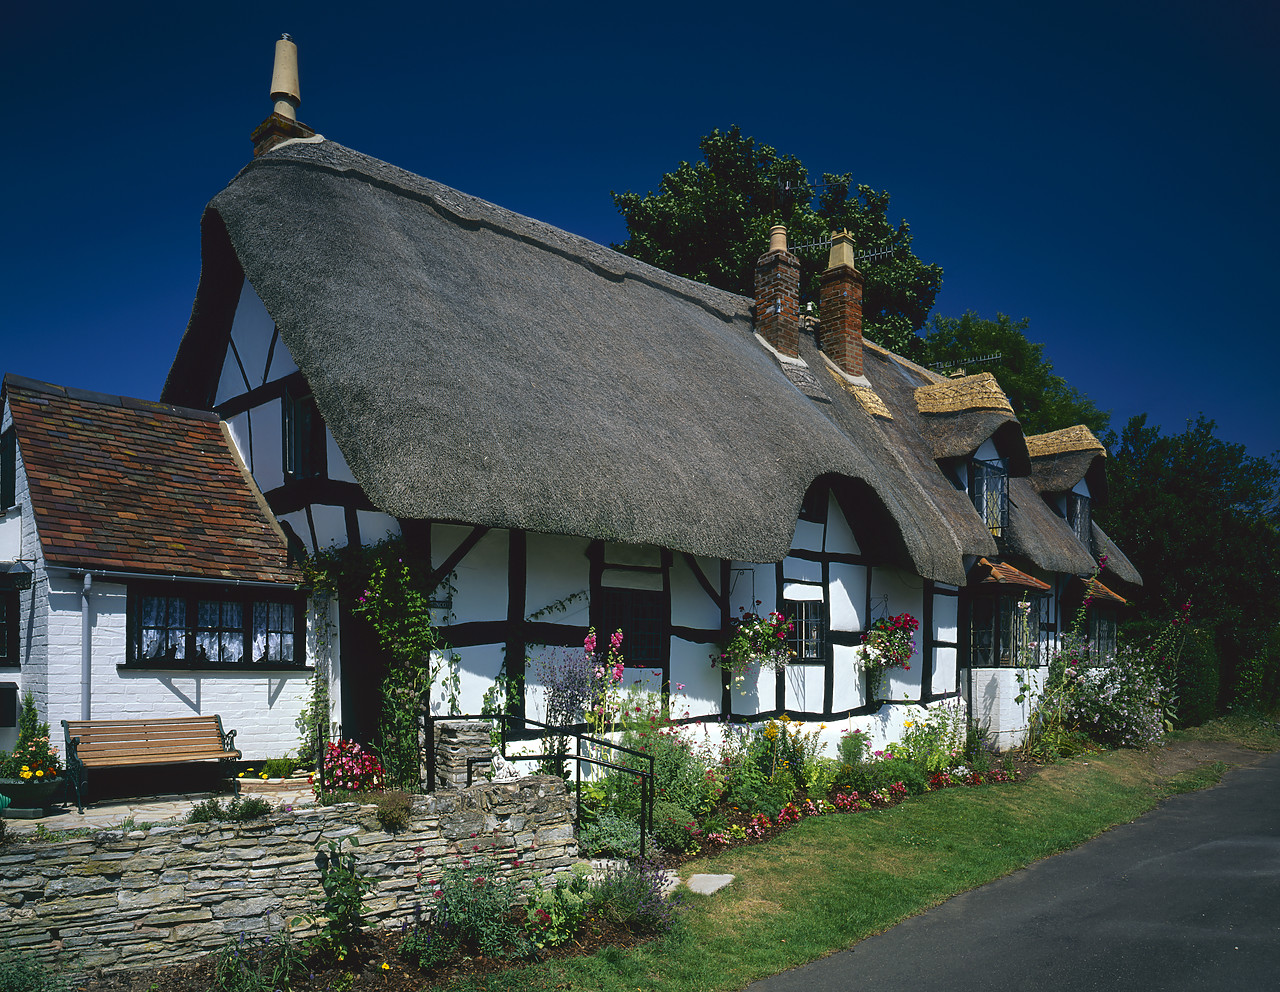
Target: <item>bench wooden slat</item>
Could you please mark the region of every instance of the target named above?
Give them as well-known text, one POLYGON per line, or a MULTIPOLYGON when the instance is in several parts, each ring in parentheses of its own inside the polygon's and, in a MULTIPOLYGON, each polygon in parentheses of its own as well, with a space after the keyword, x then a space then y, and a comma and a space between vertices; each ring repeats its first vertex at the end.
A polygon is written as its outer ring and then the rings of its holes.
MULTIPOLYGON (((195 762, 239 760, 241 751, 227 748, 226 742, 235 736, 233 731, 224 736, 218 716, 199 716, 182 718, 147 718, 111 720, 63 721, 69 758, 73 749, 82 780, 85 768, 173 764, 195 762)), ((83 780, 73 782, 82 811, 83 780)))

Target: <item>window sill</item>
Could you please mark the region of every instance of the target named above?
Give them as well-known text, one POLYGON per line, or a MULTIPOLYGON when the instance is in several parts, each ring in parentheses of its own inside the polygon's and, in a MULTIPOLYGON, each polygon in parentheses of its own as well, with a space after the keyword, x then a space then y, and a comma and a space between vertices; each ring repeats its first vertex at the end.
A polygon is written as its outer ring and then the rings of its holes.
POLYGON ((138 671, 143 672, 187 672, 208 674, 233 673, 314 672, 314 666, 303 663, 226 664, 221 665, 199 662, 166 661, 155 663, 121 663, 116 666, 118 672, 138 671))

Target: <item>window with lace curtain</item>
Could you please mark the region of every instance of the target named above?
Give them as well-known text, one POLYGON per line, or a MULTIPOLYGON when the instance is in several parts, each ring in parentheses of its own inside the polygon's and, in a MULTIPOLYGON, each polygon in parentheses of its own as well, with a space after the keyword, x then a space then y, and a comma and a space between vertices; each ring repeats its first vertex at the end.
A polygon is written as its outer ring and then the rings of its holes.
POLYGON ((198 585, 171 587, 138 584, 129 588, 127 615, 128 637, 127 664, 138 666, 214 669, 241 666, 299 667, 305 664, 305 607, 301 596, 295 594, 270 599, 261 591, 198 585))

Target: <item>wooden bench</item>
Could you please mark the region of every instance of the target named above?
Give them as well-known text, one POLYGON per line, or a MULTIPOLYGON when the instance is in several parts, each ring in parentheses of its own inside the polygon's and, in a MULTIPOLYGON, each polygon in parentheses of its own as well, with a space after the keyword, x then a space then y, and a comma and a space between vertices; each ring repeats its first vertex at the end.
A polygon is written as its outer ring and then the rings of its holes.
POLYGON ((240 759, 242 753, 234 748, 235 730, 223 732, 220 715, 175 718, 112 720, 62 720, 65 733, 68 779, 76 795, 78 810, 83 813, 83 797, 89 768, 164 765, 211 761, 227 762, 240 759))

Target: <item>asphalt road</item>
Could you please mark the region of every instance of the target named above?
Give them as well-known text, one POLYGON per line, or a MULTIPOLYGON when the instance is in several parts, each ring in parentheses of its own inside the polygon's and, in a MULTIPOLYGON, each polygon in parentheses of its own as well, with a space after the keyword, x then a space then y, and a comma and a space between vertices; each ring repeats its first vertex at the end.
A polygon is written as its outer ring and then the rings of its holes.
POLYGON ((1070 992, 1089 990, 1197 990, 1280 990, 1280 752, 1250 766, 1229 771, 1216 788, 1172 798, 1161 807, 1082 846, 958 897, 846 951, 750 985, 751 992, 849 992, 853 990, 963 992, 1013 989, 1070 992))

